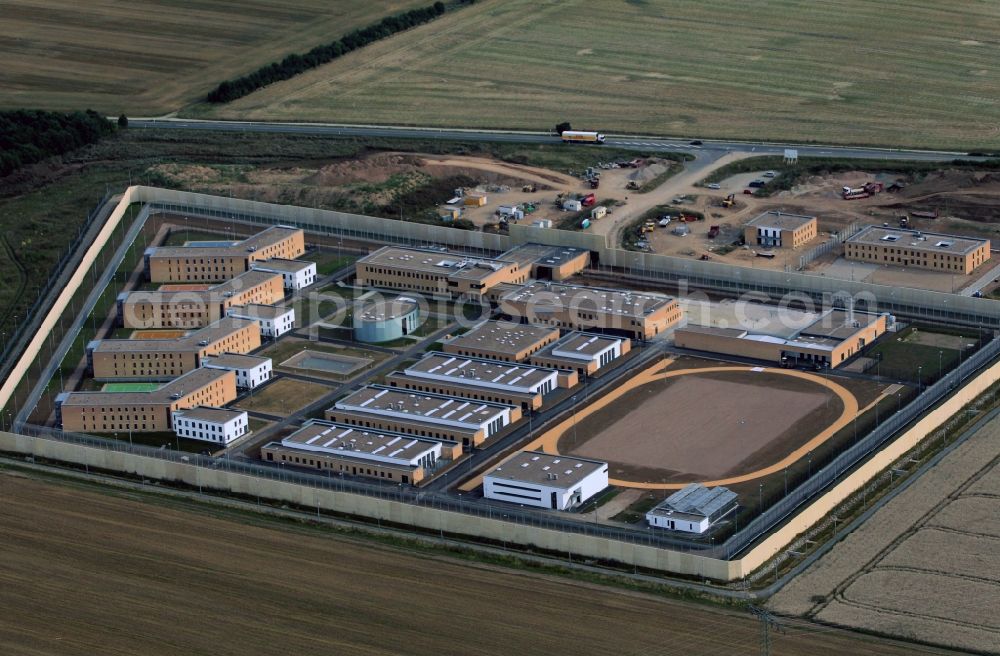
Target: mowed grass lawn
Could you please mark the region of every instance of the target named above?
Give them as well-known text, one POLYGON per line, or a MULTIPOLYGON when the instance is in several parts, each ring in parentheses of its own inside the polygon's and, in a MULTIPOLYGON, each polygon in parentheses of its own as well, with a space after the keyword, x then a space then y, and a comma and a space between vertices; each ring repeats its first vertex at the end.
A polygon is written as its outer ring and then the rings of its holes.
POLYGON ((258 391, 240 401, 234 407, 244 410, 254 411, 283 416, 293 412, 320 398, 332 390, 322 385, 286 378, 282 378, 268 384, 258 391))
POLYGON ((428 4, 427 0, 246 0, 236 3, 213 0, 178 0, 169 2, 108 0, 95 3, 66 0, 7 0, 1 3, 3 19, 0 23, 0 89, 0 108, 29 107, 70 110, 88 107, 110 114, 124 112, 134 115, 167 113, 199 98, 224 79, 244 74, 294 52, 304 52, 316 45, 333 41, 351 30, 379 20, 386 15, 428 4))
POLYGON ((967 148, 1000 147, 1000 3, 981 0, 958 3, 915 0, 903 6, 859 0, 820 2, 703 2, 555 0, 485 0, 430 24, 373 45, 292 80, 274 85, 211 112, 218 117, 536 129, 550 129, 557 121, 568 120, 578 129, 714 137, 967 148))

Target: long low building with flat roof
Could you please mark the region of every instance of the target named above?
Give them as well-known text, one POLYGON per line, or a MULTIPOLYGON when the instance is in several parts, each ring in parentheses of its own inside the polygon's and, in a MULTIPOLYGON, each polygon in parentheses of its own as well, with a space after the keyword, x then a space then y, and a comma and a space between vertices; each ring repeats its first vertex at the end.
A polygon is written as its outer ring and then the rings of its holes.
POLYGON ((249 353, 261 346, 260 332, 256 323, 248 320, 227 318, 182 337, 171 339, 108 339, 91 341, 86 347, 87 365, 94 378, 101 381, 126 379, 155 381, 175 378, 200 367, 205 356, 217 355, 228 352, 242 354, 249 353))
POLYGON ((181 282, 207 283, 224 281, 250 270, 253 262, 275 258, 295 259, 305 253, 304 230, 286 226, 273 226, 242 241, 223 243, 216 242, 204 243, 193 242, 188 245, 177 247, 149 247, 144 254, 144 268, 147 279, 156 283, 181 282))
POLYGON ((454 441, 432 439, 394 432, 365 429, 346 424, 313 419, 308 421, 298 430, 278 442, 271 442, 261 447, 261 458, 269 462, 278 462, 346 475, 376 478, 407 484, 418 484, 436 467, 439 461, 450 461, 462 456, 462 445, 454 441))
POLYGON ((250 303, 245 305, 235 305, 227 309, 226 316, 233 318, 255 321, 258 325, 262 337, 269 337, 275 339, 295 328, 295 315, 294 308, 290 306, 285 306, 250 303))
POLYGON ((520 362, 559 339, 560 331, 558 327, 525 324, 506 321, 486 321, 479 324, 466 333, 443 341, 441 350, 451 354, 510 362, 520 362))
POLYGON ((200 368, 189 372, 151 391, 105 392, 77 392, 61 393, 56 400, 57 423, 66 431, 99 433, 160 432, 173 430, 172 412, 201 406, 220 407, 235 400, 237 395, 235 372, 216 369, 200 368))
POLYGON ((535 451, 522 451, 505 460, 483 476, 483 493, 486 498, 529 506, 559 510, 569 510, 579 506, 609 486, 609 466, 607 462, 535 451))
POLYGON ((874 226, 867 226, 845 242, 845 256, 848 260, 906 267, 914 267, 950 273, 968 274, 991 258, 990 239, 966 237, 912 230, 874 226))
POLYGON ((521 408, 508 405, 471 400, 438 394, 410 392, 382 385, 368 385, 337 402, 334 407, 325 411, 325 418, 329 421, 338 422, 360 427, 391 431, 431 438, 458 441, 465 445, 478 446, 521 418, 521 408))
POLYGON ((285 295, 281 275, 263 271, 248 271, 224 282, 207 286, 194 286, 188 289, 169 289, 165 290, 125 292, 119 295, 117 303, 118 317, 125 328, 143 329, 181 328, 188 329, 204 327, 226 316, 230 307, 252 304, 269 305, 280 302, 285 295))
POLYGON ((558 372, 554 369, 515 363, 507 363, 484 359, 437 352, 430 352, 417 362, 405 369, 405 373, 409 376, 431 380, 464 384, 475 387, 544 395, 559 387, 558 372))
POLYGON ((243 389, 253 389, 271 380, 273 367, 272 359, 267 357, 232 353, 224 353, 214 356, 205 356, 201 358, 201 366, 234 371, 237 378, 237 387, 243 389))
POLYGON ((650 339, 682 320, 682 311, 676 299, 626 290, 579 286, 542 282, 533 282, 503 297, 500 303, 500 311, 508 317, 524 323, 549 325, 570 330, 602 330, 626 335, 635 339, 650 339))
POLYGON ((590 264, 590 254, 588 250, 579 248, 560 246, 552 246, 535 243, 527 243, 518 246, 502 254, 501 259, 517 262, 522 270, 529 270, 530 277, 540 280, 562 281, 585 269, 590 264))
POLYGON ((282 275, 284 287, 289 290, 296 291, 304 288, 314 283, 317 276, 317 266, 315 262, 277 257, 261 261, 250 262, 251 269, 265 272, 276 273, 282 275))
POLYGON ((209 407, 196 407, 189 409, 173 410, 172 416, 173 429, 176 435, 180 437, 213 443, 224 446, 230 444, 249 432, 248 415, 246 411, 209 407))
POLYGON ((803 363, 823 367, 835 368, 860 352, 889 328, 891 315, 834 309, 823 313, 812 323, 799 330, 784 335, 768 334, 741 328, 689 325, 674 332, 675 345, 682 348, 763 360, 778 364, 792 366, 803 363))
POLYGON ((803 245, 817 237, 818 233, 818 223, 816 217, 791 214, 786 212, 774 211, 767 211, 750 220, 744 227, 744 238, 747 245, 768 248, 796 248, 803 245))
POLYGON ((521 408, 522 412, 539 409, 543 403, 542 395, 528 392, 523 392, 486 388, 471 387, 462 383, 456 383, 411 377, 400 371, 393 371, 386 375, 383 384, 412 392, 423 392, 432 393, 478 401, 484 401, 509 405, 521 408))
POLYGON ((573 331, 568 333, 557 341, 529 357, 527 361, 533 365, 575 370, 579 376, 592 375, 611 364, 614 360, 628 353, 631 348, 630 340, 609 335, 604 335, 573 331))
POLYGON ((430 295, 454 298, 465 296, 480 298, 490 289, 500 283, 511 283, 520 284, 526 282, 530 273, 530 269, 522 269, 517 262, 490 258, 477 257, 433 250, 385 246, 356 261, 356 285, 425 293, 430 295))

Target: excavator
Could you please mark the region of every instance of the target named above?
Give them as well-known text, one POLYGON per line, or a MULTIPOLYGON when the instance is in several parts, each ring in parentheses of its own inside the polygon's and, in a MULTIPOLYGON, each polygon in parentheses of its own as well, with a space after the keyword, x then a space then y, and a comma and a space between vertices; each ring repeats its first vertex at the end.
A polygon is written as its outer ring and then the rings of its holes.
POLYGON ((730 193, 722 202, 722 207, 727 208, 731 208, 735 203, 735 194, 730 193))

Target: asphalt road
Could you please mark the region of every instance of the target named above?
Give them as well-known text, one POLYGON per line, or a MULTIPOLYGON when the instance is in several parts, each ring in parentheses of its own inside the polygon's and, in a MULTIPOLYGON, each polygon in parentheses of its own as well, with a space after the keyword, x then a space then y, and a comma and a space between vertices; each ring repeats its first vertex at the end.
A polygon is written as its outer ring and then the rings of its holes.
MULTIPOLYGON (((129 128, 138 128, 302 134, 353 137, 382 137, 518 143, 559 143, 559 137, 544 133, 528 132, 349 125, 318 123, 195 120, 171 118, 129 118, 129 128)), ((809 156, 920 161, 945 161, 958 157, 967 158, 965 152, 960 152, 812 145, 711 140, 703 140, 700 145, 693 145, 691 140, 610 134, 605 144, 620 148, 639 151, 659 150, 681 152, 713 151, 716 156, 729 152, 749 152, 761 155, 782 155, 785 149, 797 149, 800 157, 809 156)))

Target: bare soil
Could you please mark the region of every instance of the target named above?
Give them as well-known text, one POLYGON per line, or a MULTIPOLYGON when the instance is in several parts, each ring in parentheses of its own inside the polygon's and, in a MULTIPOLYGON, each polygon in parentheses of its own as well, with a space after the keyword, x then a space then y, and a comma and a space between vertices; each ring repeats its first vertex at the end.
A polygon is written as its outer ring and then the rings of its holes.
POLYGON ((592 415, 564 435, 559 443, 559 452, 610 461, 612 477, 647 482, 672 482, 723 478, 752 471, 781 457, 814 436, 836 419, 843 410, 841 400, 824 388, 765 372, 728 372, 691 375, 649 383, 623 396, 619 402, 592 415))
MULTIPOLYGON (((0 554, 4 567, 0 579, 0 653, 25 655, 142 654, 148 656, 183 654, 253 655, 324 654, 465 656, 504 653, 548 656, 572 651, 584 655, 664 653, 665 646, 689 645, 699 653, 751 653, 758 648, 758 625, 749 614, 658 598, 648 595, 391 548, 263 518, 250 518, 219 509, 197 509, 166 499, 143 503, 140 496, 122 492, 103 494, 83 485, 58 485, 0 472, 0 526, 4 526, 0 554)), ((886 655, 941 652, 788 620, 785 632, 775 637, 775 652, 789 656, 886 655)))

